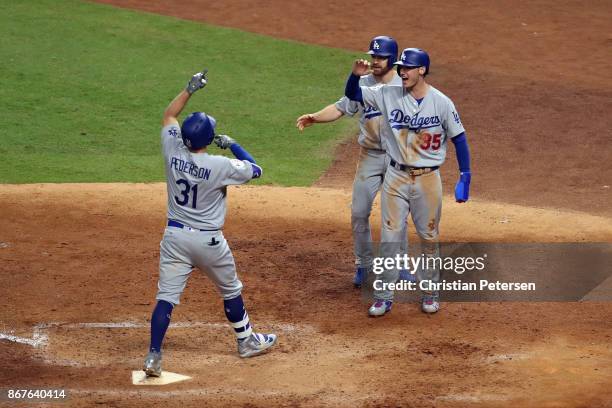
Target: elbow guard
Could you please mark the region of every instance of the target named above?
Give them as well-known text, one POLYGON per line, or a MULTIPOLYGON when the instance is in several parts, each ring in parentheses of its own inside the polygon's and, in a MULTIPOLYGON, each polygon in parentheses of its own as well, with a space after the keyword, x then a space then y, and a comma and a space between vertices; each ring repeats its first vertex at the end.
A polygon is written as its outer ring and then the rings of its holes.
POLYGON ((252 178, 255 179, 255 178, 259 178, 262 176, 263 172, 262 168, 258 165, 253 163, 251 163, 253 174, 252 178))

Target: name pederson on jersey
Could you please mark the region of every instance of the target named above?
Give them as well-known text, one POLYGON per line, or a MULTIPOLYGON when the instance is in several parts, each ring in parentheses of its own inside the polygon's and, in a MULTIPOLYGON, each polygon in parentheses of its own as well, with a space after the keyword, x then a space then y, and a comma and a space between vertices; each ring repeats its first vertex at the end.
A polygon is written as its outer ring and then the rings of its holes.
MULTIPOLYGON (((362 146, 368 149, 385 150, 384 145, 381 144, 381 128, 384 128, 385 126, 381 112, 376 108, 369 104, 363 104, 351 100, 344 96, 335 104, 336 108, 345 114, 350 116, 359 115, 360 132, 358 138, 358 143, 362 146)), ((360 86, 369 87, 379 85, 372 74, 360 77, 360 86)), ((401 86, 402 82, 400 77, 395 72, 392 80, 387 84, 397 86, 401 86)))
POLYGON ((391 158, 400 164, 416 167, 429 167, 440 166, 444 162, 447 150, 447 141, 465 131, 452 100, 435 88, 430 85, 424 98, 419 104, 412 95, 401 86, 389 85, 379 85, 372 87, 361 87, 364 103, 380 110, 388 126, 383 127, 381 135, 385 149, 391 158))
POLYGON ((162 146, 167 183, 167 213, 168 219, 177 221, 187 226, 198 229, 212 230, 223 229, 226 212, 226 186, 243 184, 252 179, 253 169, 249 162, 206 153, 191 153, 182 142, 180 126, 174 124, 164 127, 161 132, 162 146))

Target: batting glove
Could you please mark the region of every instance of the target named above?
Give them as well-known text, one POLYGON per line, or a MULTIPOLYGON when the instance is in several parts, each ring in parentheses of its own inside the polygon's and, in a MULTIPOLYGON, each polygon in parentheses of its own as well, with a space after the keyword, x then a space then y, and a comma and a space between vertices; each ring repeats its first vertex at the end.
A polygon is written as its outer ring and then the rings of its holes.
POLYGON ((235 140, 227 135, 216 135, 214 138, 214 142, 219 148, 224 149, 231 147, 231 145, 235 144, 236 142, 235 140))
POLYGON ((205 87, 207 84, 207 80, 206 75, 208 70, 206 68, 201 72, 199 72, 193 75, 187 85, 186 90, 190 95, 200 89, 205 87))
POLYGON ((466 171, 460 173, 460 177, 455 187, 455 195, 456 201, 460 203, 468 201, 469 197, 469 190, 471 179, 471 172, 466 171))

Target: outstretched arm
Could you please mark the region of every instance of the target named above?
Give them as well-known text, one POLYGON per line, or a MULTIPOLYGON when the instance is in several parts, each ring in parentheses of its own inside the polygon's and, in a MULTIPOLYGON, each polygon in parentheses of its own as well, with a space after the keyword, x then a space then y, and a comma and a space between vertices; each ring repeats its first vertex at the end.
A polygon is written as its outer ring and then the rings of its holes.
POLYGON ((178 117, 193 93, 207 85, 207 79, 206 77, 207 69, 206 69, 193 75, 186 88, 179 93, 170 103, 164 112, 162 121, 163 127, 172 124, 178 124, 178 117))
POLYGON ((303 115, 298 118, 296 122, 296 126, 301 132, 306 127, 308 127, 315 123, 323 123, 332 122, 338 119, 343 116, 343 112, 338 109, 335 104, 331 104, 317 112, 303 115))

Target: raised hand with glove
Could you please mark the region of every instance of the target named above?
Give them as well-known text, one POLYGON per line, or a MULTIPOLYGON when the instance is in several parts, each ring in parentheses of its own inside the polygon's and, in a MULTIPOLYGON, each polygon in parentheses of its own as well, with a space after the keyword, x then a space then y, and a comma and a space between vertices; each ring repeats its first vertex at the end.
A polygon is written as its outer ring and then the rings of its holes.
POLYGON ((205 67, 202 71, 195 74, 192 77, 189 81, 185 89, 190 95, 200 89, 204 88, 207 84, 208 81, 206 76, 208 71, 205 67))
POLYGON ((201 71, 194 74, 188 82, 186 87, 173 99, 164 111, 162 122, 163 126, 167 126, 173 124, 178 124, 178 117, 192 95, 194 93, 198 90, 204 88, 208 82, 206 75, 209 70, 205 68, 201 71))
POLYGON ((237 142, 235 140, 227 135, 216 135, 214 138, 214 142, 218 147, 222 149, 226 149, 230 147, 237 142))

